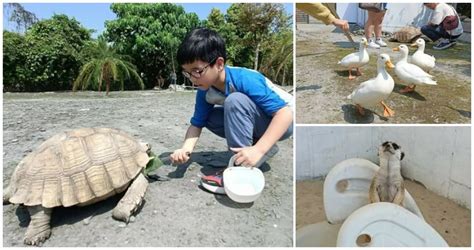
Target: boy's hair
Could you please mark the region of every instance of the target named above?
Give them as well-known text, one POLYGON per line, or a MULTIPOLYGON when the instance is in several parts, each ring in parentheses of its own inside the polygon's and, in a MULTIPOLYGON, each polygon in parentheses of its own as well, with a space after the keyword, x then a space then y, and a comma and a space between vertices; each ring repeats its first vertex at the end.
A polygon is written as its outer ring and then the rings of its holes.
POLYGON ((209 63, 212 67, 218 57, 223 57, 225 63, 226 57, 226 53, 225 42, 219 34, 213 30, 206 28, 195 28, 186 34, 184 39, 180 45, 178 49, 177 56, 177 60, 180 66, 181 65, 192 63, 197 60, 200 60, 209 63))

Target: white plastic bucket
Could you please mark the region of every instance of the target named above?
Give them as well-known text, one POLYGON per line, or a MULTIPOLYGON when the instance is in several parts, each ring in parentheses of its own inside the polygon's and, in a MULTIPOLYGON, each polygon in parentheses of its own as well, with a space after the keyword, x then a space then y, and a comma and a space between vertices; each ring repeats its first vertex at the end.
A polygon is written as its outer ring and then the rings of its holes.
POLYGON ((229 198, 236 202, 241 203, 247 203, 254 202, 260 195, 263 190, 265 183, 265 179, 263 174, 261 170, 257 168, 253 168, 240 166, 234 166, 235 159, 235 155, 229 160, 228 168, 224 171, 223 176, 223 180, 225 191, 229 198))

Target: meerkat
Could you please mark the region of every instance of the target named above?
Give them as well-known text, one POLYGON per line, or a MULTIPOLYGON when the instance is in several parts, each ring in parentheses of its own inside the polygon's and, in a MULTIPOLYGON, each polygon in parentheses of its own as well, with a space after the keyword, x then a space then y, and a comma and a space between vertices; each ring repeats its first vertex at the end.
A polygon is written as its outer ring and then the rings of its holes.
POLYGON ((404 154, 401 150, 400 146, 393 142, 385 141, 379 148, 379 153, 380 167, 373 178, 369 190, 369 199, 370 203, 381 202, 390 202, 402 206, 405 191, 403 178, 401 174, 401 166, 400 161, 404 158, 404 154))

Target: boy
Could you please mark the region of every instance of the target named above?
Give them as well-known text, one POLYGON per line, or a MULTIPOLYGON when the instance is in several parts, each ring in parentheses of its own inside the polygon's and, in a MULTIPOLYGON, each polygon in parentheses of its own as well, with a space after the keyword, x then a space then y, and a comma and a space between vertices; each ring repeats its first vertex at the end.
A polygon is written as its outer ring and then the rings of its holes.
MULTIPOLYGON (((177 55, 177 59, 182 68, 182 72, 198 89, 196 96, 195 110, 182 147, 174 151, 170 158, 173 163, 181 164, 187 162, 197 142, 203 127, 207 128, 212 132, 221 137, 226 138, 228 147, 236 154, 235 164, 253 167, 258 167, 277 152, 278 148, 275 143, 292 135, 293 110, 287 105, 292 105, 293 99, 291 95, 275 86, 259 72, 243 68, 225 66, 226 55, 225 42, 215 31, 205 28, 197 28, 188 33, 179 47, 177 55)), ((211 183, 218 186, 217 192, 223 193, 221 173, 211 176, 206 176, 202 178, 203 183, 211 183)))

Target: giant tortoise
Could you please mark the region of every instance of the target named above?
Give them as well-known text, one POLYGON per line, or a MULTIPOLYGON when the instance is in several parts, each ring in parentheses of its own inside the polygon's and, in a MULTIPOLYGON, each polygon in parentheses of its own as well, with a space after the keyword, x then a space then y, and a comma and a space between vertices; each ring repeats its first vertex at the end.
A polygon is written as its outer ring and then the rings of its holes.
POLYGON ((34 151, 29 154, 18 164, 4 193, 3 199, 4 203, 22 204, 27 207, 31 220, 24 239, 25 244, 37 245, 46 240, 51 234, 50 221, 52 208, 61 206, 68 207, 76 205, 83 206, 103 200, 115 194, 128 190, 113 211, 113 218, 127 222, 141 204, 149 182, 143 172, 152 157, 149 158, 150 148, 147 144, 139 142, 124 132, 116 129, 106 128, 82 128, 57 134, 44 142, 34 151))
POLYGON ((412 43, 422 35, 420 29, 412 26, 406 26, 394 32, 389 40, 390 41, 394 42, 407 43, 412 43))

